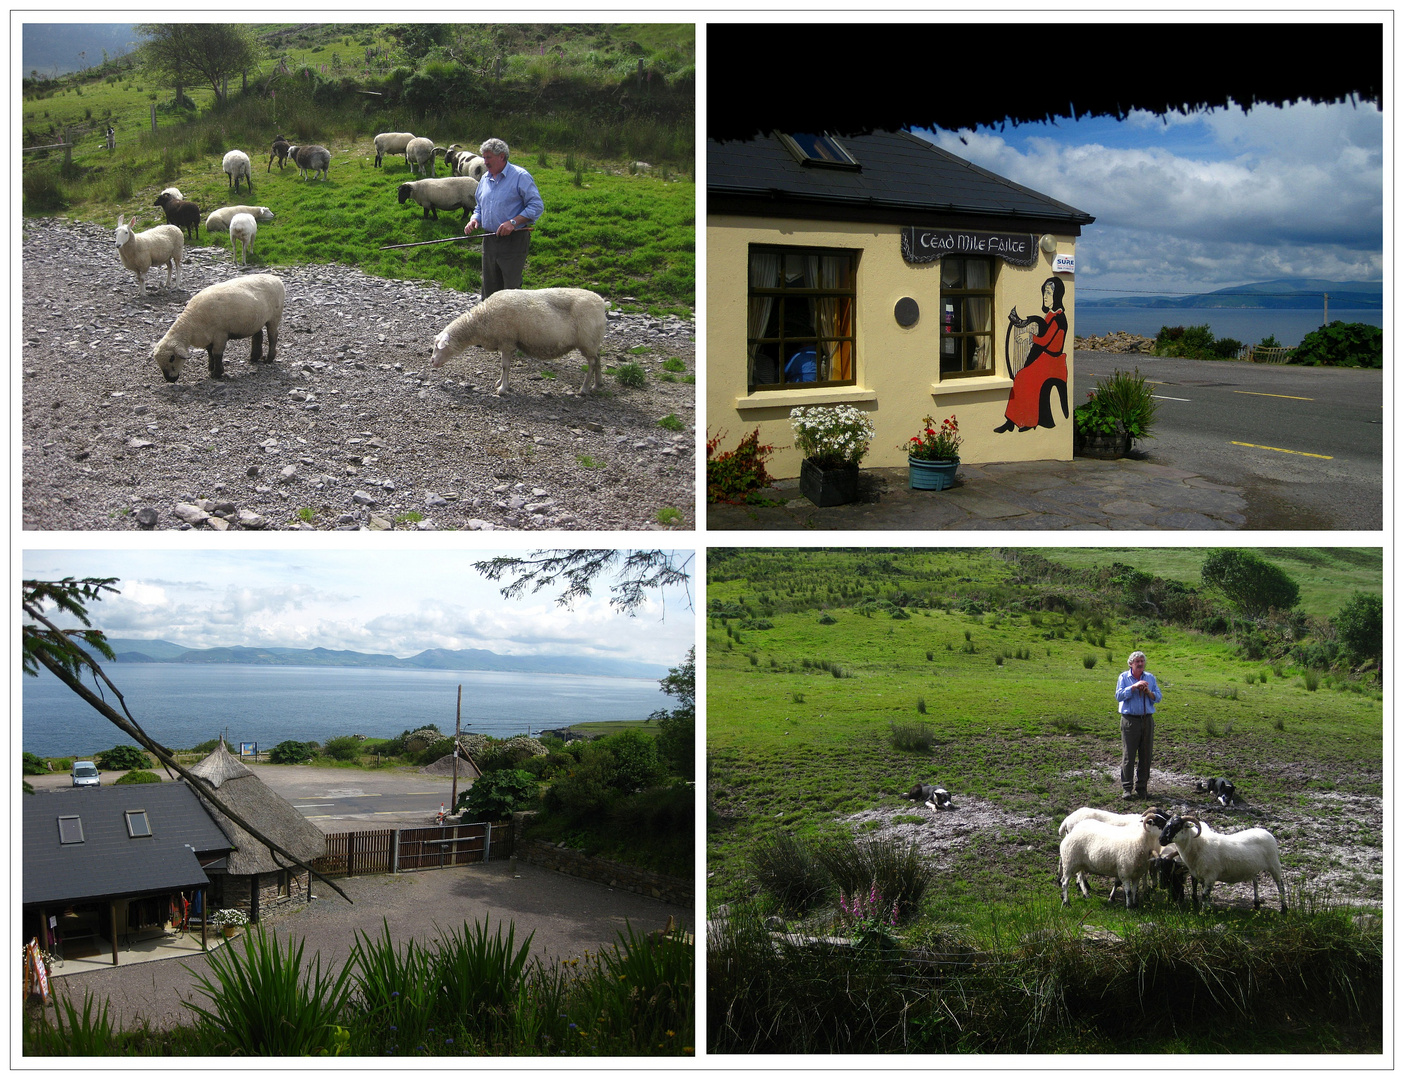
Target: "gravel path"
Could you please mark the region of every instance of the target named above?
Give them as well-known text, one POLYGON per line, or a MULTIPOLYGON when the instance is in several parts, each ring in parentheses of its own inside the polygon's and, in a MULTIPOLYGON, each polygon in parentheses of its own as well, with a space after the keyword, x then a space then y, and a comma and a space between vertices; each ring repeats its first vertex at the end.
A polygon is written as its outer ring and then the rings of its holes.
MULTIPOLYGON (((397 942, 412 938, 425 943, 440 930, 461 929, 464 922, 485 919, 489 928, 512 923, 519 943, 532 932, 532 953, 546 959, 578 957, 615 943, 627 923, 640 933, 664 928, 670 916, 690 932, 694 922, 692 910, 521 863, 514 878, 506 861, 486 865, 338 880, 354 902, 349 904, 323 885, 314 883, 315 901, 284 906, 263 922, 284 941, 304 941, 304 966, 320 954, 324 973, 330 963, 338 969, 348 956, 358 929, 378 941, 384 918, 397 942)), ((148 1020, 155 1029, 190 1021, 193 1014, 181 1004, 187 999, 206 1006, 209 1000, 197 990, 197 977, 208 972, 207 961, 201 956, 194 961, 162 960, 54 979, 56 987, 81 1005, 85 989, 110 1002, 112 1019, 128 1030, 148 1020)))
POLYGON ((193 243, 186 249, 181 286, 166 291, 164 271, 150 271, 144 296, 115 252, 111 227, 53 219, 26 219, 23 230, 22 371, 23 527, 27 529, 625 529, 694 528, 695 508, 694 326, 690 321, 611 313, 603 363, 639 362, 647 374, 645 388, 626 389, 605 373, 606 392, 577 398, 583 360, 576 354, 552 363, 516 357, 509 393, 497 398, 498 356, 474 349, 435 372, 428 365, 433 336, 478 299, 430 283, 376 278, 338 264, 273 269, 289 292, 275 364, 250 365, 248 342, 230 342, 223 380, 209 379, 203 353, 196 353, 174 385, 165 383, 149 353, 192 294, 240 272, 225 250, 193 243), (681 360, 684 370, 664 382, 669 359, 681 360), (677 432, 657 425, 670 415, 682 423, 677 432))

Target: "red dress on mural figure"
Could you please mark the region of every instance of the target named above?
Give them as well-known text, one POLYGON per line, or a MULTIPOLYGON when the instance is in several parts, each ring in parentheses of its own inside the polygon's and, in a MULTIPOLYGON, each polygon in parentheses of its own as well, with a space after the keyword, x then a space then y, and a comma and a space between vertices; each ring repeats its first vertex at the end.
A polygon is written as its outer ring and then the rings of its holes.
POLYGON ((1020 320, 1014 310, 1009 315, 1011 324, 1018 326, 1036 325, 1037 329, 1029 340, 1029 349, 1020 370, 1013 374, 1013 381, 1005 412, 1006 422, 993 430, 998 433, 1016 429, 1023 431, 1037 426, 1054 427, 1050 393, 1059 390, 1066 418, 1066 389, 1068 373, 1065 349, 1067 318, 1062 306, 1064 287, 1062 280, 1055 277, 1044 282, 1042 308, 1046 316, 1020 320))

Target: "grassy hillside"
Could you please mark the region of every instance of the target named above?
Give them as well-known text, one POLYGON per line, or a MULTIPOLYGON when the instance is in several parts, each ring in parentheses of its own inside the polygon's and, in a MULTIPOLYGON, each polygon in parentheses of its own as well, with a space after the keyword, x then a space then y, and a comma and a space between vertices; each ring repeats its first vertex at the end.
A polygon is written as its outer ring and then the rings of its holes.
POLYGON ((418 206, 398 204, 396 188, 412 176, 402 158, 374 169, 372 137, 379 130, 411 130, 447 145, 475 146, 491 134, 506 139, 540 185, 547 211, 533 238, 526 285, 594 288, 625 309, 687 314, 695 304, 695 199, 691 24, 629 26, 446 27, 440 43, 417 55, 392 26, 261 27, 269 53, 264 65, 220 105, 209 87, 188 86, 180 103, 136 68, 117 62, 64 79, 27 85, 22 115, 25 146, 48 144, 79 124, 72 165, 64 169, 60 152, 24 155, 24 213, 114 223, 118 213, 136 213, 143 228, 165 220, 153 203, 160 189, 173 185, 205 212, 238 201, 270 206, 278 219, 259 231, 256 261, 261 267, 339 261, 378 275, 433 280, 466 292, 480 287, 480 246, 474 240, 387 252, 384 245, 461 235, 458 214, 424 222, 418 206), (328 182, 301 181, 292 169, 267 171, 268 146, 276 135, 329 147, 334 159, 328 182), (231 195, 219 163, 229 148, 243 148, 255 162, 254 195, 231 195), (117 150, 108 152, 101 142, 107 122, 118 128, 117 150), (157 106, 158 129, 150 131, 150 105, 157 106))

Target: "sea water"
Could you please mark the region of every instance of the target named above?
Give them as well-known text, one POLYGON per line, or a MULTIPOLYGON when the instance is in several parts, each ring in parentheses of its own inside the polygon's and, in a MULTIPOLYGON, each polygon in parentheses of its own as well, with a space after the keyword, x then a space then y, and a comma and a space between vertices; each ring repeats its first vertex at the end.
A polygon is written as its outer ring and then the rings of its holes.
MULTIPOLYGON (((121 691, 131 715, 155 741, 172 748, 187 748, 224 734, 230 743, 256 742, 262 751, 286 740, 324 743, 334 736, 355 734, 386 738, 431 724, 447 734, 453 733, 460 683, 462 687, 462 730, 501 738, 590 721, 646 719, 653 711, 674 709, 679 704, 661 691, 658 680, 542 674, 280 666, 113 663, 103 668, 121 691)), ((22 749, 43 757, 90 754, 133 741, 42 667, 37 677, 23 677, 22 749)), ((120 713, 121 707, 109 690, 104 696, 120 713)))
MULTIPOLYGON (((1083 306, 1075 308, 1073 331, 1076 336, 1103 336, 1119 330, 1154 338, 1162 327, 1209 325, 1215 338, 1230 338, 1245 344, 1255 344, 1272 334, 1282 346, 1296 347, 1305 335, 1322 327, 1323 309, 1319 306, 1309 309, 1216 308, 1105 308, 1083 306)), ((1383 327, 1383 309, 1332 309, 1328 312, 1330 321, 1360 322, 1383 327)))

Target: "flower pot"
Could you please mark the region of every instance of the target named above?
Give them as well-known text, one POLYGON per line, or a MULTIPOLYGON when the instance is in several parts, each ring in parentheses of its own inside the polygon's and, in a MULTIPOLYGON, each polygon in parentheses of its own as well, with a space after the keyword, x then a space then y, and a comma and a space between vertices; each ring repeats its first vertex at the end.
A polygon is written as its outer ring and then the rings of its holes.
POLYGON ((231 938, 235 935, 236 927, 232 925, 226 925, 221 928, 222 936, 227 939, 231 938))
POLYGON ((800 478, 800 492, 815 505, 823 507, 855 502, 858 492, 859 470, 856 465, 847 465, 834 468, 823 468, 807 458, 802 463, 800 478))
POLYGON ((1078 456, 1109 460, 1124 457, 1129 453, 1132 441, 1131 436, 1123 431, 1107 434, 1097 433, 1074 436, 1074 454, 1078 456))
POLYGON ((959 459, 946 459, 928 460, 909 457, 909 488, 921 490, 942 490, 954 486, 956 471, 959 465, 959 459))

